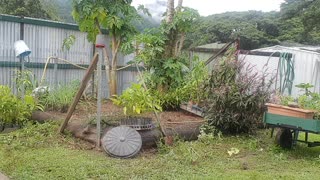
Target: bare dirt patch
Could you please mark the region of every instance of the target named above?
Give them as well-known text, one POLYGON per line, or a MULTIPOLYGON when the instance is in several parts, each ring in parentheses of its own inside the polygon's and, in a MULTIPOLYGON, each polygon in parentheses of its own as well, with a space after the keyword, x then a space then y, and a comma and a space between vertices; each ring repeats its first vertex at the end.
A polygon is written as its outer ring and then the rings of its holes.
MULTIPOLYGON (((166 136, 178 136, 183 139, 188 140, 192 140, 197 139, 199 132, 199 128, 204 122, 203 118, 184 111, 180 110, 178 111, 167 111, 159 113, 160 122, 161 128, 166 136)), ((67 129, 72 132, 75 137, 86 140, 94 144, 96 140, 96 130, 95 126, 96 114, 96 102, 92 101, 85 101, 78 104, 75 111, 72 116, 69 122, 67 129)), ((123 113, 122 108, 114 105, 111 101, 107 100, 102 103, 102 125, 104 129, 103 132, 105 132, 112 127, 118 125, 119 120, 126 117, 123 113)), ((48 113, 55 117, 61 119, 65 119, 66 113, 50 111, 48 113)), ((152 118, 155 123, 157 123, 156 116, 152 113, 146 113, 140 116, 152 118)))

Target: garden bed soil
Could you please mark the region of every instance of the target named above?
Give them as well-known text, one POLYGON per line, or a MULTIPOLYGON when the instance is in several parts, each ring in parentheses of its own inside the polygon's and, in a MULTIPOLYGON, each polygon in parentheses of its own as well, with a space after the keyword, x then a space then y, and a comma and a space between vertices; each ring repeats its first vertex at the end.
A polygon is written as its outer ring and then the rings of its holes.
MULTIPOLYGON (((196 140, 199 133, 199 128, 204 122, 203 118, 192 114, 182 110, 177 111, 167 111, 158 113, 160 120, 161 129, 163 130, 165 135, 170 137, 177 136, 185 140, 196 140)), ((72 116, 67 128, 76 137, 87 141, 94 144, 96 141, 96 129, 94 124, 95 120, 96 112, 96 102, 80 102, 77 106, 75 111, 72 116)), ((103 132, 104 133, 109 129, 113 127, 118 125, 118 120, 125 117, 122 108, 115 105, 110 101, 107 100, 102 103, 102 121, 104 129, 103 132)), ((46 113, 48 113, 55 117, 59 119, 64 119, 67 113, 56 112, 54 111, 50 111, 46 113)), ((142 115, 143 116, 152 118, 153 122, 157 124, 156 116, 152 113, 147 113, 142 115)), ((158 137, 161 133, 154 131, 150 134, 158 137)), ((149 137, 150 133, 145 133, 145 135, 149 137)), ((146 144, 150 144, 150 142, 146 144)))

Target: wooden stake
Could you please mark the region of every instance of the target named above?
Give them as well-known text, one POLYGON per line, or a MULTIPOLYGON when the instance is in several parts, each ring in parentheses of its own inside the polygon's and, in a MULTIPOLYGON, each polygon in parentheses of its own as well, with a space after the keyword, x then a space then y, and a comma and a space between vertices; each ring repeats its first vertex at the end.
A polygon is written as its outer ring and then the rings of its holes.
POLYGON ((95 54, 88 69, 87 70, 85 75, 82 80, 80 87, 75 97, 74 97, 72 105, 70 106, 68 110, 67 115, 64 121, 61 125, 58 132, 63 133, 74 111, 76 106, 78 103, 85 89, 87 84, 91 77, 91 75, 94 71, 95 67, 96 68, 98 60, 98 54, 95 54))
POLYGON ((99 56, 97 66, 97 134, 96 147, 98 148, 100 147, 101 131, 101 112, 102 106, 101 102, 102 96, 102 72, 101 74, 102 69, 102 65, 103 57, 102 59, 103 49, 101 48, 97 48, 98 50, 99 56))

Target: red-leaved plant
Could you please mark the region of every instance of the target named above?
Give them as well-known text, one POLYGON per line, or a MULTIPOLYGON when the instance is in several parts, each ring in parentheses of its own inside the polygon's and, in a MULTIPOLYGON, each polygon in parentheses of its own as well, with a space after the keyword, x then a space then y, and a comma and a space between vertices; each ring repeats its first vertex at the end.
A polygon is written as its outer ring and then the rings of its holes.
POLYGON ((208 81, 207 82, 204 89, 208 95, 206 102, 205 117, 210 125, 214 126, 219 130, 225 133, 237 134, 238 133, 251 133, 255 131, 258 125, 262 123, 262 117, 264 110, 264 105, 268 100, 272 93, 271 86, 273 83, 274 77, 267 73, 267 70, 259 73, 255 71, 253 66, 244 62, 244 60, 237 60, 234 49, 230 49, 227 54, 220 63, 213 70, 208 81))

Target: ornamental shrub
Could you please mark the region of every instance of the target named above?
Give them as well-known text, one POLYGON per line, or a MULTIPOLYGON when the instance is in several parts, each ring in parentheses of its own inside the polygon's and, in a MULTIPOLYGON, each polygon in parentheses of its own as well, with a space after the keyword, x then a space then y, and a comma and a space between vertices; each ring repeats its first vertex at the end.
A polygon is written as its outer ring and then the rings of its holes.
POLYGON ((242 60, 237 60, 234 49, 230 49, 219 65, 214 68, 207 82, 206 83, 204 91, 206 91, 208 97, 206 101, 205 113, 205 117, 210 125, 214 126, 223 133, 229 133, 233 134, 242 133, 249 133, 254 132, 258 124, 262 122, 262 116, 264 112, 264 105, 268 100, 272 92, 270 88, 274 79, 275 78, 270 78, 266 72, 257 73, 253 71, 253 66, 247 64, 242 60))

